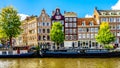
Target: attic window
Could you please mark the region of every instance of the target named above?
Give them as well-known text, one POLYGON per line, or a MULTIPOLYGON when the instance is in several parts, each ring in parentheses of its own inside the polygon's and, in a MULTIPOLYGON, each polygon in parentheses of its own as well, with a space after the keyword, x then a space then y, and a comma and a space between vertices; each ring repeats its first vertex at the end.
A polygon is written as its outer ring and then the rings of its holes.
POLYGON ((85 21, 82 21, 82 26, 85 26, 85 21))
POLYGON ((111 15, 112 15, 116 14, 113 12, 108 13, 111 15))
POLYGON ((91 26, 93 26, 94 25, 92 21, 88 24, 91 26))
POLYGON ((106 12, 102 12, 102 15, 106 15, 106 12))
POLYGON ((120 12, 117 12, 117 15, 120 15, 120 12))

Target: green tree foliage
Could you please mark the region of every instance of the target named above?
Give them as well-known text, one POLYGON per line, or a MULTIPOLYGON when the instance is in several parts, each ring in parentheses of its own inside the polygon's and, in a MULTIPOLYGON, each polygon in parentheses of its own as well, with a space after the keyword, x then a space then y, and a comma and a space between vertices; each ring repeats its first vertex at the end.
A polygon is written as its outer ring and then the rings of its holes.
POLYGON ((64 42, 64 34, 62 30, 62 24, 59 22, 54 22, 52 28, 50 32, 50 37, 52 41, 53 41, 58 45, 64 42))
POLYGON ((105 45, 106 44, 108 44, 115 41, 115 36, 110 32, 109 23, 105 22, 102 22, 100 26, 100 28, 98 32, 98 35, 95 37, 97 42, 98 42, 105 45))
POLYGON ((0 19, 1 31, 5 33, 3 34, 8 37, 10 41, 10 45, 12 46, 12 39, 13 37, 17 37, 21 32, 20 24, 21 26, 20 18, 19 18, 17 10, 16 10, 11 6, 7 6, 9 7, 2 8, 0 12, 0 19))

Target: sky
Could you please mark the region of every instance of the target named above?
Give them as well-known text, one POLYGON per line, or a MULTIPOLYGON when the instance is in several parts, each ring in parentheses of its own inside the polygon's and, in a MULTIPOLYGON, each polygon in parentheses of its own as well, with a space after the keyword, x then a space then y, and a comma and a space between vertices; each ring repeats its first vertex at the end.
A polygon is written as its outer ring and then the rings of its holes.
POLYGON ((18 10, 19 14, 23 17, 22 19, 26 17, 26 16, 35 15, 39 16, 41 12, 42 9, 44 8, 49 16, 53 15, 52 14, 52 11, 56 9, 56 8, 60 8, 62 14, 65 12, 63 11, 69 12, 73 12, 77 13, 78 17, 91 17, 94 11, 94 8, 97 7, 97 9, 102 10, 112 10, 110 9, 114 10, 115 9, 120 10, 120 0, 0 0, 0 9, 7 6, 11 5, 16 9, 18 10))

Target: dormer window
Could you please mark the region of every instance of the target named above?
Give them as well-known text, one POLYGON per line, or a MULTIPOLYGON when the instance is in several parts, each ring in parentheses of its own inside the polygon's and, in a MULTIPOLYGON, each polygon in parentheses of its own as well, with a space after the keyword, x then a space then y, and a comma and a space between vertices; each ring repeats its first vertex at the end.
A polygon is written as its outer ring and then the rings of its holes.
POLYGON ((102 15, 106 15, 106 12, 102 12, 102 15))
POLYGON ((113 12, 108 13, 111 15, 112 15, 116 14, 113 12))
POLYGON ((117 15, 120 15, 120 12, 117 12, 117 15))
POLYGON ((85 21, 82 21, 82 26, 85 26, 85 21))
POLYGON ((88 23, 90 24, 88 25, 93 26, 94 25, 92 21, 88 23))

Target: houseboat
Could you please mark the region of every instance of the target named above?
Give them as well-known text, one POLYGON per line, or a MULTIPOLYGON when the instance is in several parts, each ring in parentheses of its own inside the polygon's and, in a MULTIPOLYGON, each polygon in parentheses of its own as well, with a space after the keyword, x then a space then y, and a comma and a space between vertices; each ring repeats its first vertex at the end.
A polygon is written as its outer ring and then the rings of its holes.
POLYGON ((0 48, 0 58, 22 58, 29 57, 27 58, 33 57, 34 52, 29 51, 29 47, 25 46, 21 47, 17 47, 7 48, 0 48))
POLYGON ((42 49, 40 52, 40 57, 44 57, 42 58, 46 57, 50 57, 54 58, 52 57, 59 58, 63 58, 61 57, 68 58, 69 57, 70 58, 74 58, 74 57, 78 58, 82 57, 80 58, 105 58, 116 57, 120 57, 120 51, 119 51, 115 49, 72 49, 58 50, 48 50, 42 49))

